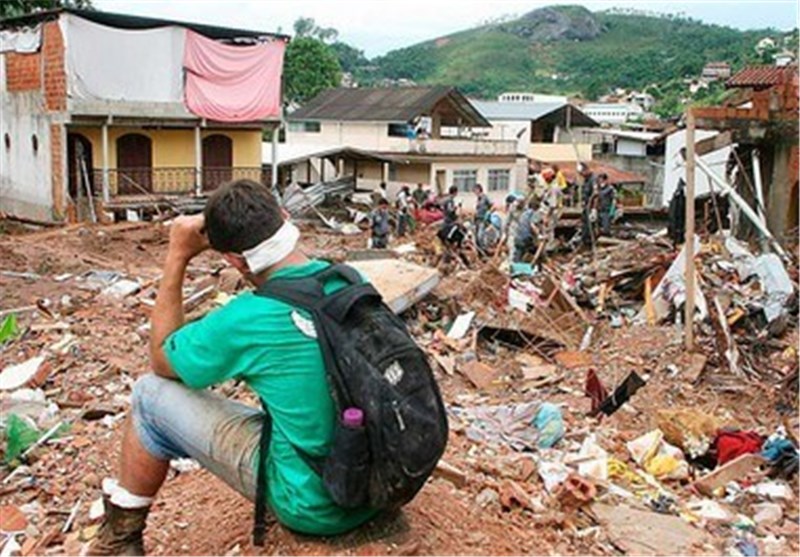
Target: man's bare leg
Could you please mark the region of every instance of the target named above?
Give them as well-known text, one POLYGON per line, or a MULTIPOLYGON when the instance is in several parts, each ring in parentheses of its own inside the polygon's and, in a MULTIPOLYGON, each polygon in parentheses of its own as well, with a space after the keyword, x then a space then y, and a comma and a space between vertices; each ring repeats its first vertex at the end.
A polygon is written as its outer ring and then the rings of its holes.
POLYGON ((104 481, 105 503, 105 517, 97 536, 85 549, 83 554, 91 556, 128 555, 144 555, 143 533, 152 500, 165 480, 169 467, 169 461, 155 458, 143 446, 133 425, 133 420, 130 416, 125 420, 119 469, 119 483, 104 481))
POLYGON ((119 468, 119 485, 134 495, 145 497, 154 497, 165 480, 169 467, 169 461, 155 458, 142 445, 133 426, 132 418, 128 417, 125 422, 119 468))

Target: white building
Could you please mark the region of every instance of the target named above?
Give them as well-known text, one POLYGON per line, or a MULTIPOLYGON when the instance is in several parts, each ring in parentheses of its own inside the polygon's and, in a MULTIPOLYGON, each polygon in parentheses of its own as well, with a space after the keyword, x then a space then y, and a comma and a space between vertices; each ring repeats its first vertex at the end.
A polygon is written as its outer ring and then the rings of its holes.
POLYGON ((582 106, 583 112, 588 116, 597 122, 618 125, 626 123, 626 122, 644 117, 645 111, 642 107, 634 103, 588 103, 582 106))
MULTIPOLYGON (((344 176, 354 176, 358 187, 376 189, 381 182, 386 182, 391 196, 403 185, 425 184, 442 194, 453 184, 466 194, 468 208, 472 187, 479 183, 498 201, 512 191, 523 191, 527 183, 527 159, 517 153, 516 139, 488 138, 490 125, 473 104, 453 87, 429 87, 332 89, 322 93, 287 117, 286 142, 278 147, 278 163, 290 174, 293 181, 308 183, 344 176)), ((263 164, 271 164, 271 149, 264 148, 263 164)))
POLYGON ((492 125, 487 132, 489 138, 500 140, 512 140, 516 142, 518 154, 538 161, 587 161, 592 159, 591 144, 578 142, 566 144, 563 138, 568 136, 572 127, 593 127, 598 125, 579 108, 564 101, 540 102, 513 102, 481 101, 473 100, 473 104, 492 125))
POLYGON ((498 102, 514 102, 535 103, 558 102, 567 103, 567 96, 525 92, 507 92, 498 96, 498 102))

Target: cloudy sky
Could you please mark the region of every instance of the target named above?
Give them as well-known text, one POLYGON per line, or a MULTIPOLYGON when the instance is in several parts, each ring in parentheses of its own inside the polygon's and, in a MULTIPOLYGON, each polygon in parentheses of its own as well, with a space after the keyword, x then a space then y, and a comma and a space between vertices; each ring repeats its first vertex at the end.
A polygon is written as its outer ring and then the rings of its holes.
POLYGON ((798 25, 798 0, 701 0, 668 2, 657 0, 588 0, 491 0, 243 0, 93 0, 96 7, 102 10, 207 23, 251 29, 291 33, 293 23, 299 16, 313 17, 319 25, 339 29, 341 39, 363 50, 370 57, 401 47, 474 26, 488 19, 507 14, 522 14, 539 7, 556 4, 582 4, 592 10, 601 10, 613 7, 632 7, 659 12, 680 13, 708 22, 743 29, 774 27, 785 31, 798 25))

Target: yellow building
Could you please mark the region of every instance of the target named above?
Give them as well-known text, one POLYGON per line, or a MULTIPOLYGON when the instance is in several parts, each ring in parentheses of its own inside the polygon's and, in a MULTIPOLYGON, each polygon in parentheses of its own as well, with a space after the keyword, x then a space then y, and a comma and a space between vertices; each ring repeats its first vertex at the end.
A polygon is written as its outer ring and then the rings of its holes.
MULTIPOLYGON (((227 84, 219 74, 200 77, 184 65, 190 36, 202 36, 206 50, 215 48, 214 43, 265 46, 258 52, 281 51, 287 37, 269 33, 94 11, 65 8, 2 20, 0 27, 12 47, 0 53, 0 211, 23 218, 44 221, 97 218, 104 211, 124 214, 124 209, 152 209, 154 204, 169 204, 169 194, 203 194, 234 178, 249 178, 263 182, 261 158, 262 132, 279 126, 281 65, 263 62, 271 92, 258 99, 260 111, 248 112, 240 106, 228 106, 227 84), (186 84, 192 76, 196 82, 208 78, 217 96, 195 95, 194 111, 190 111, 186 84), (239 122, 241 109, 246 114, 270 114, 256 120, 239 122), (226 122, 207 119, 200 115, 207 114, 226 122)), ((245 58, 251 49, 241 49, 245 58)))
MULTIPOLYGON (((222 183, 235 178, 248 178, 261 181, 261 154, 262 132, 260 126, 253 128, 195 127, 109 126, 107 133, 108 182, 110 197, 151 193, 166 194, 200 193, 212 190, 222 183)), ((70 196, 76 197, 82 170, 76 164, 87 164, 87 172, 95 189, 102 192, 103 175, 103 125, 68 125, 67 138, 69 158, 70 196), (79 150, 83 152, 83 158, 73 156, 79 150)))

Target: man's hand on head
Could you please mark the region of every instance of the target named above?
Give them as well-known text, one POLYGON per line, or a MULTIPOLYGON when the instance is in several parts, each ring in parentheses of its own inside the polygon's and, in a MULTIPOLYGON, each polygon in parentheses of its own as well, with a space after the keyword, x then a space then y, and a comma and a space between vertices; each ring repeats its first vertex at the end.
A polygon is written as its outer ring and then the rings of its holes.
POLYGON ((197 255, 210 247, 209 241, 204 229, 205 227, 205 221, 202 214, 188 216, 180 216, 175 219, 171 225, 168 255, 177 258, 183 261, 188 262, 197 255))

